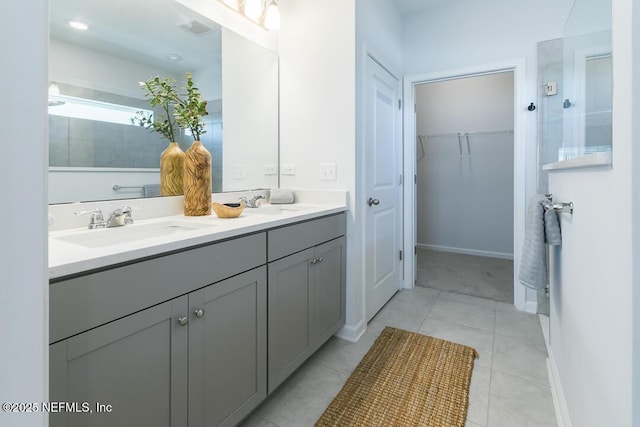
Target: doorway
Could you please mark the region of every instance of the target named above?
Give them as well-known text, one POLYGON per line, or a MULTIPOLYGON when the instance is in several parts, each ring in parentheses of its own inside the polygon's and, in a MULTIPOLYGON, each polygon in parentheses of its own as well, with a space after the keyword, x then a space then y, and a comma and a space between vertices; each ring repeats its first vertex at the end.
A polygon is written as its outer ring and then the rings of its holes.
POLYGON ((416 182, 413 193, 405 195, 414 216, 407 230, 413 235, 416 256, 413 261, 413 284, 506 302, 525 310, 526 295, 514 281, 519 258, 514 252, 522 238, 523 210, 519 205, 524 205, 524 151, 514 141, 524 140, 522 128, 516 125, 524 121, 515 105, 521 103, 523 82, 520 63, 511 67, 497 67, 495 71, 484 71, 426 76, 408 76, 404 96, 415 103, 415 115, 406 115, 405 126, 413 132, 407 132, 405 143, 406 151, 405 162, 411 162, 416 182))

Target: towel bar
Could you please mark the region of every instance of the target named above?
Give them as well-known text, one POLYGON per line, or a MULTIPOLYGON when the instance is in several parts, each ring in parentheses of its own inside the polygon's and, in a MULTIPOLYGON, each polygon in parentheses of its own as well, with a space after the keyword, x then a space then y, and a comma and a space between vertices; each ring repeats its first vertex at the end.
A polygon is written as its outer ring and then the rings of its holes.
POLYGON ((112 188, 114 191, 118 191, 122 189, 138 189, 143 190, 144 187, 142 186, 121 186, 117 184, 115 184, 112 188))
POLYGON ((574 206, 573 202, 569 202, 555 203, 547 202, 549 203, 543 203, 543 206, 545 210, 549 210, 553 209, 557 212, 563 213, 564 212, 568 212, 573 215, 574 206))

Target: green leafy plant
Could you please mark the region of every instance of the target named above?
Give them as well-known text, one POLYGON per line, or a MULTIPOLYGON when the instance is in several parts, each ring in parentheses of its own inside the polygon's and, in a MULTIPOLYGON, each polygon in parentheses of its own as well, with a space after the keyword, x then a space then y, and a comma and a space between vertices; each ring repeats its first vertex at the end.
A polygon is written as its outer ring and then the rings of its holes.
POLYGON ((146 128, 148 128, 161 134, 171 142, 176 142, 175 133, 177 129, 175 117, 171 113, 171 107, 178 101, 178 94, 175 88, 175 80, 170 78, 161 78, 156 76, 144 82, 139 82, 140 86, 145 90, 145 95, 152 107, 160 107, 164 112, 157 118, 152 115, 148 115, 141 111, 137 111, 134 121, 146 128))
POLYGON ((193 82, 191 73, 186 72, 186 85, 184 88, 187 92, 181 96, 176 96, 176 102, 173 113, 176 120, 179 126, 184 129, 189 129, 195 141, 199 141, 202 134, 206 133, 205 126, 202 117, 208 114, 206 109, 207 101, 203 100, 200 92, 193 82))

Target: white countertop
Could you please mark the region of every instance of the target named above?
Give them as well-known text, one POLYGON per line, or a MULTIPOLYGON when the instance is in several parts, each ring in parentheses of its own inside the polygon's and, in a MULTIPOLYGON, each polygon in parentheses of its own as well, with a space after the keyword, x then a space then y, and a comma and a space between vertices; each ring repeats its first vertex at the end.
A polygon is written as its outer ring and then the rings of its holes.
POLYGON ((248 208, 237 218, 226 219, 218 218, 213 212, 211 216, 189 217, 182 215, 175 215, 139 220, 132 224, 121 227, 105 229, 89 230, 84 227, 49 232, 49 279, 54 279, 128 262, 161 254, 264 230, 335 213, 344 212, 347 208, 346 203, 318 204, 297 203, 292 205, 281 205, 295 207, 297 210, 285 210, 277 214, 261 214, 260 209, 270 208, 268 206, 252 209, 248 208), (204 227, 168 235, 151 237, 124 243, 118 243, 95 247, 89 247, 61 240, 85 233, 102 233, 135 231, 136 227, 148 227, 152 224, 168 221, 196 224, 204 227))

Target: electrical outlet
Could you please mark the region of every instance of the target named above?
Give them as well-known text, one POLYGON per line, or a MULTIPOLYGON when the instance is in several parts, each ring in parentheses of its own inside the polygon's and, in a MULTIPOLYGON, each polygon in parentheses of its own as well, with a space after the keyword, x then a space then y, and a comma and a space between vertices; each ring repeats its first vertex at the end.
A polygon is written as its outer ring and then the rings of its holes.
POLYGON ((336 173, 337 165, 334 163, 322 163, 324 164, 320 164, 320 179, 323 180, 336 180, 336 173))
POLYGON ((238 164, 233 166, 233 175, 234 179, 239 180, 244 180, 246 177, 245 169, 245 165, 241 164, 238 164))
POLYGON ((296 165, 292 164, 285 164, 283 165, 282 166, 282 174, 285 175, 296 175, 296 165))
POLYGON ((269 165, 264 165, 264 175, 268 176, 271 175, 277 175, 277 166, 273 164, 267 164, 269 165))

